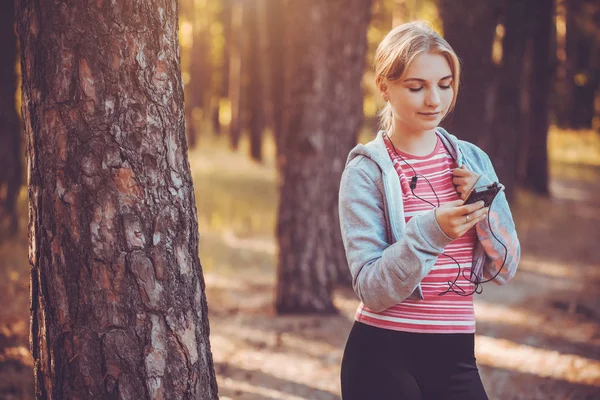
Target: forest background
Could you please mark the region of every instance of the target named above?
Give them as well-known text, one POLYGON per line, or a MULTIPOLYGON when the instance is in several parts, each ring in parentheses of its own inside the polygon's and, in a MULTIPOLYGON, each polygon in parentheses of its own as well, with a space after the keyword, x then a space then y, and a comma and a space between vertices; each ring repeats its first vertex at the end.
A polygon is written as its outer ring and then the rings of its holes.
MULTIPOLYGON (((377 131, 378 100, 371 65, 376 45, 394 25, 424 18, 446 37, 460 57, 464 73, 456 110, 442 125, 460 138, 476 143, 490 155, 509 197, 522 246, 522 260, 516 278, 507 286, 486 285, 483 294, 476 296, 477 358, 490 399, 591 399, 600 396, 600 258, 598 227, 600 216, 600 3, 590 0, 477 1, 473 0, 180 0, 130 1, 119 6, 123 16, 149 15, 157 18, 124 39, 142 42, 136 35, 149 31, 146 46, 123 61, 133 72, 150 64, 144 52, 156 45, 151 36, 174 31, 179 40, 180 56, 164 73, 183 83, 184 93, 176 105, 187 123, 179 125, 178 112, 152 114, 156 97, 136 98, 134 112, 115 122, 112 111, 99 116, 89 101, 75 101, 71 109, 95 116, 79 126, 75 117, 66 129, 75 138, 77 132, 108 132, 102 126, 121 126, 141 133, 117 144, 122 157, 142 160, 140 170, 168 174, 168 170, 146 168, 145 140, 154 135, 152 120, 173 118, 172 129, 182 134, 179 148, 187 157, 196 213, 186 215, 198 224, 182 224, 192 239, 199 237, 194 282, 204 280, 210 332, 198 330, 198 342, 209 337, 212 356, 199 361, 223 399, 339 399, 339 362, 358 301, 350 286, 337 220, 337 187, 346 156, 355 143, 369 141, 377 131), (179 16, 164 23, 162 13, 173 6, 179 16)), ((119 44, 121 33, 108 29, 97 43, 72 41, 74 57, 89 57, 69 79, 70 63, 62 51, 71 45, 64 38, 103 30, 105 20, 126 21, 107 2, 78 2, 49 11, 52 1, 19 1, 0 5, 0 53, 0 226, 0 399, 44 398, 44 390, 90 390, 69 366, 74 359, 79 372, 93 364, 94 358, 68 356, 68 363, 49 372, 43 354, 50 346, 60 360, 61 341, 42 334, 40 317, 49 327, 65 318, 52 311, 60 298, 35 284, 61 275, 61 270, 45 269, 32 254, 45 250, 38 240, 49 203, 37 200, 36 189, 58 181, 44 178, 42 169, 54 170, 53 157, 60 160, 61 138, 43 141, 45 119, 36 119, 34 103, 62 110, 63 104, 101 94, 89 90, 93 75, 102 70, 101 58, 119 44), (36 98, 36 82, 49 82, 43 88, 56 97, 36 98), (55 43, 60 62, 43 64, 55 43), (68 93, 60 91, 62 79, 72 82, 68 93), (45 34, 46 47, 31 45, 45 34), (24 75, 21 66, 35 66, 24 75), (36 18, 41 28, 33 34, 36 18)), ((93 279, 72 279, 64 291, 71 301, 85 303, 78 293, 91 292, 94 308, 110 310, 111 301, 128 302, 123 290, 95 288, 93 279)), ((93 197, 99 184, 89 171, 91 147, 67 150, 73 168, 67 174, 93 197)), ((104 351, 98 376, 103 379, 97 398, 106 398, 128 386, 117 374, 111 387, 111 355, 104 351)), ((105 256, 83 251, 79 254, 64 253, 70 261, 64 276, 73 278, 74 270, 105 256)), ((144 225, 119 207, 124 242, 131 246, 127 223, 144 225)), ((114 244, 105 234, 90 238, 90 248, 104 252, 114 244)), ((56 211, 55 221, 62 222, 66 239, 77 230, 66 214, 56 211)), ((137 179, 121 167, 118 177, 124 188, 137 179)), ((126 274, 141 283, 135 261, 127 260, 126 274)), ((77 319, 70 327, 94 327, 87 319, 77 319)), ((120 96, 106 84, 102 96, 120 96)), ((161 88, 162 78, 143 82, 161 88)), ((149 370, 135 370, 147 383, 149 370)), ((169 137, 164 128, 154 145, 169 137)), ((147 307, 143 296, 131 306, 147 307)), ((81 218, 95 220, 81 207, 81 218)), ((47 254, 63 254, 50 245, 47 254)), ((122 87, 135 98, 136 88, 122 87)), ((153 339, 148 333, 144 353, 153 339)), ((167 315, 167 328, 176 331, 167 315)), ((144 397, 153 393, 149 382, 144 397)), ((159 209, 147 211, 161 217, 159 209)))

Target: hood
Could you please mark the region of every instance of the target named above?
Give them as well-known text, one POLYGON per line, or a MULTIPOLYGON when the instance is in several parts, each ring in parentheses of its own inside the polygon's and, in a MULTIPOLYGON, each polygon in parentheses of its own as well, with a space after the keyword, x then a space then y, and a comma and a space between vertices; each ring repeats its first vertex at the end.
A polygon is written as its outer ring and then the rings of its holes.
MULTIPOLYGON (((383 137, 384 130, 380 130, 377 134, 376 138, 365 144, 357 144, 350 152, 346 162, 346 166, 355 158, 359 156, 363 156, 372 160, 378 164, 382 171, 387 171, 394 166, 393 165, 387 151, 383 137)), ((435 131, 438 136, 456 162, 459 166, 463 164, 463 156, 458 138, 451 134, 441 127, 437 127, 435 131)))

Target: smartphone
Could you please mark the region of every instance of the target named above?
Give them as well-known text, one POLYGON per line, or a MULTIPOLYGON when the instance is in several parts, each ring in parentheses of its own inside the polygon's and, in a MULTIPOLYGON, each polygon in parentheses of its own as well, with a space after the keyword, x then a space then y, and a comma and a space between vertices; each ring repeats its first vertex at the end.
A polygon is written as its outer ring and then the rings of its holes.
POLYGON ((483 200, 484 202, 484 207, 489 207, 495 197, 499 192, 501 187, 495 182, 490 185, 478 188, 473 189, 469 194, 467 198, 464 203, 464 205, 474 203, 483 200))

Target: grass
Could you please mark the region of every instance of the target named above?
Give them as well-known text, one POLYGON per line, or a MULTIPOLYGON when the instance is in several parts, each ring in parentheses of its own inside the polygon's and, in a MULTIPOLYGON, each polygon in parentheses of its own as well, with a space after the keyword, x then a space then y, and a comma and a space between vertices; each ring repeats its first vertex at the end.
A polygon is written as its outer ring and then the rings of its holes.
POLYGON ((600 133, 589 130, 562 130, 552 126, 549 131, 548 142, 549 159, 554 163, 565 164, 571 164, 600 167, 600 133))

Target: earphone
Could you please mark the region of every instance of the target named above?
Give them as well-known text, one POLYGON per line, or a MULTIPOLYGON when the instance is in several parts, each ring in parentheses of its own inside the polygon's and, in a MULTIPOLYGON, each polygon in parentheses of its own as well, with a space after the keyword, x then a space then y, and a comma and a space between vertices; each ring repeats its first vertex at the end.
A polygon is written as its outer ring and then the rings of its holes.
MULTIPOLYGON (((477 277, 474 277, 472 268, 470 270, 470 277, 465 276, 465 272, 455 258, 445 253, 440 254, 453 260, 458 265, 458 273, 455 279, 447 282, 449 286, 448 289, 438 294, 439 296, 443 296, 449 292, 453 292, 457 295, 467 297, 476 293, 478 294, 482 293, 483 289, 482 284, 489 282, 496 278, 504 267, 507 258, 508 250, 506 246, 499 240, 491 229, 490 218, 490 214, 488 211, 487 220, 488 224, 493 237, 501 244, 505 251, 504 259, 502 265, 493 277, 487 280, 481 280, 477 277), (456 283, 461 275, 461 270, 463 278, 475 285, 475 288, 472 292, 468 293, 456 283), (472 280, 473 276, 475 281, 472 280)), ((398 153, 392 141, 387 132, 384 132, 384 136, 388 139, 395 153, 405 164, 411 168, 414 174, 409 185, 413 196, 418 199, 429 204, 434 208, 440 208, 440 200, 432 185, 424 175, 417 174, 415 169, 398 153), (423 178, 429 185, 437 201, 437 206, 417 195, 413 190, 416 189, 419 176, 423 178)), ((455 158, 442 141, 442 143, 454 161, 454 162, 458 164, 455 158)), ((495 196, 489 207, 490 210, 495 200, 495 196)))

